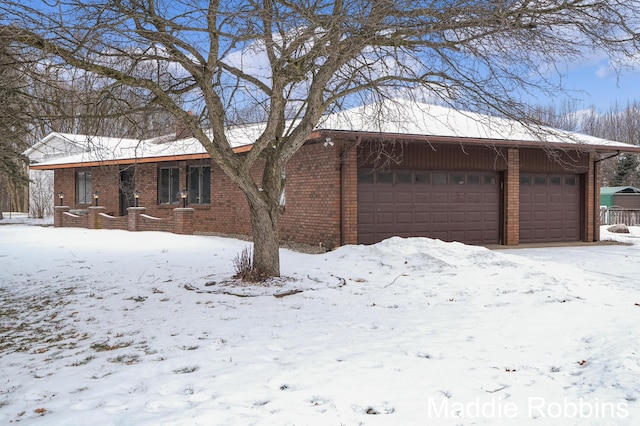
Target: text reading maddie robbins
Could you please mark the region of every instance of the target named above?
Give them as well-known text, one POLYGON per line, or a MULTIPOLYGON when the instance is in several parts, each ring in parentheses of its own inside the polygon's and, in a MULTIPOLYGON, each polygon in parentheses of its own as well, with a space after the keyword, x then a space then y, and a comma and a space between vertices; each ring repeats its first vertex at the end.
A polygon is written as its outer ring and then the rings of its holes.
POLYGON ((428 417, 434 419, 493 419, 525 418, 572 419, 623 419, 629 416, 628 402, 614 402, 602 401, 597 398, 591 400, 582 398, 574 399, 565 398, 552 401, 542 397, 530 397, 526 400, 518 403, 498 398, 478 399, 466 402, 459 402, 453 401, 449 398, 430 398, 428 402, 428 417))

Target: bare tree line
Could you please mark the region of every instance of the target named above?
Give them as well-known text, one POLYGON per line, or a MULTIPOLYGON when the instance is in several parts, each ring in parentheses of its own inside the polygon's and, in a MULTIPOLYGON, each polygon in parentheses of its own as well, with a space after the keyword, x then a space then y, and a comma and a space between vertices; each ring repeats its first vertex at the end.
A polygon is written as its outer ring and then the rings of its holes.
POLYGON ((0 139, 0 211, 13 211, 28 212, 37 218, 51 214, 52 196, 52 178, 43 174, 27 173, 27 160, 22 153, 51 132, 145 139, 170 133, 175 127, 175 119, 160 107, 141 100, 136 92, 123 87, 109 87, 102 78, 69 67, 47 66, 46 62, 35 60, 31 61, 26 57, 19 58, 16 51, 9 46, 0 46, 0 139))
MULTIPOLYGON (((537 120, 554 128, 583 133, 605 139, 617 141, 640 146, 640 100, 634 100, 623 106, 616 103, 605 110, 599 110, 593 106, 587 109, 580 109, 578 103, 574 101, 566 101, 558 105, 550 105, 531 109, 530 114, 537 120)), ((636 154, 621 154, 616 158, 603 162, 602 175, 602 186, 631 186, 640 187, 640 156, 636 154)))

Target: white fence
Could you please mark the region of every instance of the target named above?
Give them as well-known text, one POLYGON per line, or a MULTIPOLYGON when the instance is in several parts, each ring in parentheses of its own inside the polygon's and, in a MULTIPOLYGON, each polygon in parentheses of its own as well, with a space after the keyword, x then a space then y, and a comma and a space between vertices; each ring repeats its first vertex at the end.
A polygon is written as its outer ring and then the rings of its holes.
POLYGON ((640 225, 640 209, 601 209, 600 216, 601 225, 624 224, 628 226, 636 226, 640 225))

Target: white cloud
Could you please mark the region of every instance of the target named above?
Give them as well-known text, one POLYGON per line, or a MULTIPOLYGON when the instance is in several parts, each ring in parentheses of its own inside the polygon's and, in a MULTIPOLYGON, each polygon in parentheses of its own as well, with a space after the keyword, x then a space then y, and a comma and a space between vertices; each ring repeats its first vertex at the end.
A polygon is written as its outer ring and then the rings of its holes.
POLYGON ((597 67, 597 68, 595 72, 595 75, 600 78, 605 78, 609 76, 612 72, 612 71, 611 67, 607 64, 602 64, 597 67))

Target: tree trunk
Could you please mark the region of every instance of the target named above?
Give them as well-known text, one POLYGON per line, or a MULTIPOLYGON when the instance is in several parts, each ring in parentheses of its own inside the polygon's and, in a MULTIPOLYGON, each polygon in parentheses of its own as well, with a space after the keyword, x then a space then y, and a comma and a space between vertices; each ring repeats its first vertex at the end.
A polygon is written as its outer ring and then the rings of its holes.
POLYGON ((249 205, 251 222, 252 226, 254 247, 253 254, 253 278, 257 280, 263 280, 269 277, 280 277, 279 240, 278 230, 279 208, 277 204, 271 206, 269 202, 255 202, 249 199, 249 205))

